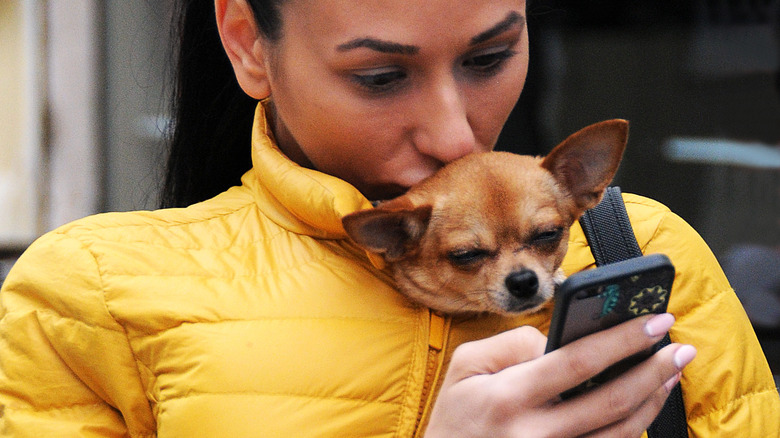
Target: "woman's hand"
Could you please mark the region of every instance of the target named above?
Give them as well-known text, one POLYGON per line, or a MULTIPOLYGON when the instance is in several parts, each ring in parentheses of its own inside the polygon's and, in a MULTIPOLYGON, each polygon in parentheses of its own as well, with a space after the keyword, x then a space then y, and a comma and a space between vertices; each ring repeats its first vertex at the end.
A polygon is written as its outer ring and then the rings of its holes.
POLYGON ((461 345, 455 352, 432 413, 425 437, 448 437, 484 436, 501 437, 573 437, 580 436, 627 437, 640 436, 658 415, 670 391, 679 379, 681 370, 695 357, 696 350, 690 345, 672 344, 660 350, 648 359, 614 379, 584 394, 561 402, 559 394, 596 375, 610 365, 650 347, 662 338, 675 321, 671 314, 639 317, 607 330, 588 336, 545 355, 546 337, 532 327, 522 327, 485 339, 461 345))

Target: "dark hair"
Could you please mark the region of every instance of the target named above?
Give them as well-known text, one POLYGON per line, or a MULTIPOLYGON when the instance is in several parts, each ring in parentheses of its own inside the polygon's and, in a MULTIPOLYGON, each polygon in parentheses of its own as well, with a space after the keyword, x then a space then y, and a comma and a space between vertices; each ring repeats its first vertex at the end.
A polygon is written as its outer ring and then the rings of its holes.
POLYGON ((268 41, 278 41, 281 36, 282 25, 280 8, 283 0, 249 0, 249 4, 253 11, 259 30, 268 41))
MULTIPOLYGON (((179 0, 175 5, 172 41, 174 45, 172 52, 176 57, 173 78, 171 112, 173 117, 168 146, 168 155, 160 201, 161 207, 182 207, 208 199, 239 183, 242 175, 251 168, 251 154, 250 139, 256 101, 245 94, 237 82, 232 67, 220 41, 215 18, 214 2, 199 0, 179 0)), ((282 0, 249 0, 257 20, 259 31, 270 41, 276 41, 281 35, 279 5, 282 0)))

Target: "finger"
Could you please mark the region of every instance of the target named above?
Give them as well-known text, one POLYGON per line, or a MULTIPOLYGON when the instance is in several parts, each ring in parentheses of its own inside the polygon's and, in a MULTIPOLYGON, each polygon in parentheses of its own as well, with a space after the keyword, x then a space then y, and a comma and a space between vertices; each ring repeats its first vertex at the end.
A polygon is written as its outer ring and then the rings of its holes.
POLYGON ((689 345, 673 344, 664 348, 645 361, 632 368, 616 378, 589 392, 560 404, 558 414, 566 418, 576 419, 572 424, 571 432, 576 435, 611 425, 620 428, 642 427, 644 419, 651 418, 643 428, 650 424, 660 410, 673 385, 670 381, 674 381, 683 368, 692 360, 696 353, 696 349, 689 345), (593 406, 600 406, 599 415, 592 415, 593 406), (631 419, 638 411, 642 411, 642 416, 631 419))
POLYGON ((495 374, 509 367, 538 358, 544 354, 546 343, 546 337, 534 327, 528 326, 523 326, 480 340, 461 344, 455 351, 449 369, 452 378, 460 380, 476 375, 495 374))
POLYGON ((585 337, 541 357, 537 362, 539 366, 535 371, 539 374, 530 380, 527 374, 523 374, 526 385, 534 385, 537 395, 547 400, 595 376, 611 365, 630 356, 646 350, 662 339, 674 322, 674 317, 668 314, 652 316, 644 316, 636 318, 606 330, 601 331, 585 337))
POLYGON ((651 397, 629 416, 621 421, 614 423, 593 432, 581 436, 585 438, 629 437, 635 436, 639 437, 643 432, 647 430, 658 415, 665 403, 671 390, 679 380, 682 374, 678 373, 672 378, 654 392, 651 397))

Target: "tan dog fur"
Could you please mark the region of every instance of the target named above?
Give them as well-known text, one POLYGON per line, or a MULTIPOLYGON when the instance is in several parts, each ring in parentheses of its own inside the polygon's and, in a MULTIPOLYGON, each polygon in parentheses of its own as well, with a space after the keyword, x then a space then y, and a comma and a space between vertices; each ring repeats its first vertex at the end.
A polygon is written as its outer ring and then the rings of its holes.
POLYGON ((573 134, 543 158, 496 152, 471 154, 451 163, 398 198, 384 202, 374 209, 354 213, 343 218, 344 227, 351 239, 365 250, 381 254, 389 265, 399 288, 409 299, 438 311, 451 314, 482 312, 509 314, 534 311, 551 299, 557 285, 565 278, 560 268, 568 247, 569 228, 588 209, 596 205, 616 173, 627 141, 628 123, 623 120, 611 120, 592 125, 573 134))

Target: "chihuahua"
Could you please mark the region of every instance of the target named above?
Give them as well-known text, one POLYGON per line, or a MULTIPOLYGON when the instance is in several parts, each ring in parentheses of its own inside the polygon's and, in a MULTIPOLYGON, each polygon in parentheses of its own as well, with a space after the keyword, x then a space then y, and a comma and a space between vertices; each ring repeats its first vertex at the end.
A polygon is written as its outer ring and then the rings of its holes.
POLYGON ((606 188, 615 176, 627 142, 628 124, 625 120, 609 120, 589 126, 573 134, 542 158, 502 152, 473 153, 454 161, 401 196, 381 203, 375 208, 350 214, 341 219, 347 234, 359 247, 382 256, 389 266, 401 292, 413 301, 447 314, 457 314, 489 312, 507 315, 536 311, 552 298, 555 290, 565 277, 560 267, 568 247, 569 228, 586 211, 599 203, 606 188))

